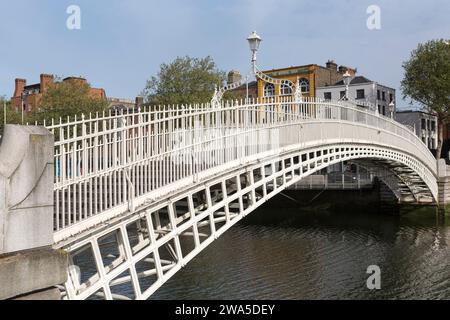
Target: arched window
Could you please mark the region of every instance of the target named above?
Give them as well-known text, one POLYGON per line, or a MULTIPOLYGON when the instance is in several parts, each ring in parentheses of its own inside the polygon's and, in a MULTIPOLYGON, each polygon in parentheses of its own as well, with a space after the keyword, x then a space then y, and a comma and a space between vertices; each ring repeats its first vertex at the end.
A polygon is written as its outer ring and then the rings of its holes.
POLYGON ((308 93, 310 89, 309 85, 309 81, 305 78, 301 78, 299 82, 300 88, 302 93, 308 93))
POLYGON ((280 90, 281 88, 281 90, 280 94, 283 95, 291 95, 292 93, 292 91, 290 87, 286 84, 282 84, 280 90))
POLYGON ((264 96, 267 97, 271 97, 275 95, 275 88, 274 84, 268 83, 266 83, 264 87, 264 96))

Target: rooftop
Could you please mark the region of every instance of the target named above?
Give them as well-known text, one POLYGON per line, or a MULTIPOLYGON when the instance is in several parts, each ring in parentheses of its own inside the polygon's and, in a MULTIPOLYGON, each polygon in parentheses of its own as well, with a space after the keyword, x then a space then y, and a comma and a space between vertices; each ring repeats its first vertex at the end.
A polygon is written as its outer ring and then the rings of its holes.
MULTIPOLYGON (((248 83, 248 87, 250 88, 255 87, 257 87, 257 81, 252 81, 248 83)), ((235 90, 243 88, 246 88, 247 84, 245 83, 240 86, 234 89, 235 90)))
MULTIPOLYGON (((324 66, 316 64, 308 64, 304 65, 300 65, 287 67, 272 69, 263 71, 264 73, 268 73, 275 72, 292 70, 295 71, 295 69, 300 69, 313 67, 325 69, 330 69, 326 66, 324 66)), ((339 71, 339 68, 343 69, 344 70, 351 70, 355 72, 356 74, 357 70, 358 69, 351 67, 349 67, 341 64, 338 69, 338 65, 334 60, 329 60, 325 63, 327 64, 331 64, 334 66, 333 67, 337 68, 336 71, 339 71)))
POLYGON ((400 113, 420 113, 429 115, 433 115, 434 117, 434 114, 433 113, 422 110, 416 109, 417 110, 411 109, 400 109, 395 112, 400 113))
POLYGON ((40 87, 40 83, 38 83, 36 84, 28 85, 24 87, 25 90, 29 90, 38 89, 39 91, 40 87))
POLYGON ((301 68, 305 68, 313 66, 317 66, 314 64, 306 64, 308 65, 303 65, 293 66, 281 68, 272 69, 263 71, 264 73, 268 72, 267 73, 278 71, 283 71, 288 70, 301 68))
MULTIPOLYGON (((356 76, 351 80, 350 85, 366 83, 370 83, 374 81, 372 81, 363 76, 356 76)), ((334 84, 335 86, 344 85, 344 81, 342 79, 334 84)))
POLYGON ((67 77, 63 79, 63 81, 72 80, 79 80, 86 81, 86 79, 82 77, 81 77, 69 76, 71 77, 67 77))

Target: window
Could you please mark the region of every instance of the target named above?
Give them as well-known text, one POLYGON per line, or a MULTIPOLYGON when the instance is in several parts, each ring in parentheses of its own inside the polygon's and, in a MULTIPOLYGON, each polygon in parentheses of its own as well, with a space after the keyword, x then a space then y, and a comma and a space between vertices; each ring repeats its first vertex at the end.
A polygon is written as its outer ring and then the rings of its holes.
POLYGON ((421 119, 421 129, 424 130, 426 129, 426 120, 425 119, 421 119))
POLYGON ((358 89, 356 93, 357 93, 357 95, 356 99, 364 99, 365 97, 365 90, 363 89, 358 89))
POLYGON ((345 97, 345 91, 340 91, 340 97, 341 99, 345 97))
POLYGON ((380 100, 381 98, 380 94, 381 94, 379 89, 378 91, 377 89, 377 99, 380 100))
POLYGON ((386 115, 386 108, 383 104, 383 109, 382 114, 385 115, 386 115))
POLYGON ((291 89, 288 85, 284 84, 281 85, 281 90, 280 94, 283 95, 290 95, 292 94, 292 90, 291 89))
POLYGON ((309 82, 306 78, 302 78, 299 83, 300 87, 302 93, 308 93, 310 89, 309 86, 309 82))
POLYGON ((378 110, 379 114, 382 114, 382 109, 381 105, 378 105, 378 110))
POLYGON ((327 100, 331 100, 332 98, 332 93, 330 92, 324 92, 324 99, 327 100))
POLYGON ((264 89, 264 96, 267 97, 271 97, 275 95, 275 87, 274 85, 270 83, 266 83, 264 89))
POLYGON ((393 94, 391 93, 389 94, 389 98, 390 100, 388 101, 392 102, 394 99, 393 98, 393 94))
POLYGON ((431 123, 429 119, 427 121, 427 129, 430 130, 431 130, 431 123))
POLYGON ((437 122, 433 121, 431 123, 431 131, 435 131, 436 129, 436 123, 437 122))
POLYGON ((386 92, 383 91, 382 94, 382 100, 385 101, 386 101, 386 92))

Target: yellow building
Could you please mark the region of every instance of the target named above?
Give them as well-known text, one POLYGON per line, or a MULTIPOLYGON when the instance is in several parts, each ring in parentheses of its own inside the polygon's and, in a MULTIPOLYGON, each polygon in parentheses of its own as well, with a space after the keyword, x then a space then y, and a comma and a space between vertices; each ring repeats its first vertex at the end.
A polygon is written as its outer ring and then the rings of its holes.
MULTIPOLYGON (((343 66, 338 66, 335 62, 331 60, 327 62, 325 67, 316 64, 312 64, 300 66, 296 66, 285 68, 262 71, 265 74, 273 78, 289 80, 295 84, 299 79, 302 92, 305 97, 316 97, 316 88, 334 84, 342 79, 343 74, 347 71, 353 76, 357 73, 356 69, 343 66)), ((258 93, 258 97, 285 96, 291 94, 289 87, 280 85, 275 85, 258 78, 257 87, 258 93)))

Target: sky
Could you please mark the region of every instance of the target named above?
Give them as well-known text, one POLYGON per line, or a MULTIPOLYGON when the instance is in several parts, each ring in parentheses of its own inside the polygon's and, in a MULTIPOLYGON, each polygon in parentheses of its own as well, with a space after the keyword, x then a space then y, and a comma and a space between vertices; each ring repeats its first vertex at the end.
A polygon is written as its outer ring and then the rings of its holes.
POLYGON ((142 91, 148 78, 157 74, 160 64, 169 62, 178 56, 204 57, 210 54, 221 70, 238 69, 243 74, 249 73, 251 56, 246 39, 252 31, 256 31, 263 39, 258 55, 258 65, 261 70, 307 64, 324 65, 330 58, 341 64, 358 68, 358 74, 380 83, 397 89, 398 106, 406 107, 409 101, 401 101, 400 82, 403 77, 402 63, 409 58, 411 51, 420 43, 431 39, 450 38, 450 0, 442 0, 229 0, 225 1, 203 0, 69 0, 0 0, 0 94, 9 97, 14 93, 14 78, 26 78, 29 84, 39 82, 39 74, 46 73, 62 76, 83 76, 95 87, 104 87, 108 96, 132 99, 142 91), (81 11, 81 29, 69 30, 66 22, 71 15, 66 12, 70 5, 77 5, 81 11), (368 15, 367 8, 373 4, 380 8, 380 29, 370 30, 367 26, 368 15))

